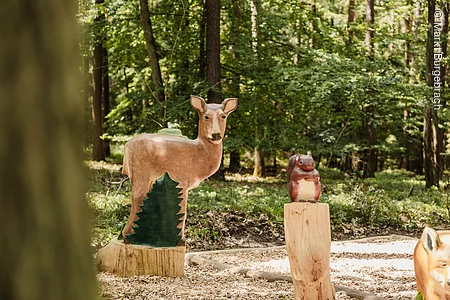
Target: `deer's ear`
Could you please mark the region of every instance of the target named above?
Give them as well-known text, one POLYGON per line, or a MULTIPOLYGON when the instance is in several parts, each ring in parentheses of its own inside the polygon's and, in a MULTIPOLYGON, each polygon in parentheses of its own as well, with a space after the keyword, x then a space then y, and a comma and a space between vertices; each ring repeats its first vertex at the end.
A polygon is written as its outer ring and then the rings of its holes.
POLYGON ((204 99, 198 96, 195 96, 191 95, 190 98, 190 102, 192 107, 198 111, 201 112, 205 111, 206 103, 204 99))
POLYGON ((236 109, 238 104, 238 99, 236 98, 226 98, 222 103, 223 107, 223 111, 225 114, 229 114, 230 113, 236 109))
POLYGON ((423 233, 421 238, 422 242, 424 248, 427 252, 434 251, 438 248, 441 243, 438 233, 433 229, 426 227, 423 233))

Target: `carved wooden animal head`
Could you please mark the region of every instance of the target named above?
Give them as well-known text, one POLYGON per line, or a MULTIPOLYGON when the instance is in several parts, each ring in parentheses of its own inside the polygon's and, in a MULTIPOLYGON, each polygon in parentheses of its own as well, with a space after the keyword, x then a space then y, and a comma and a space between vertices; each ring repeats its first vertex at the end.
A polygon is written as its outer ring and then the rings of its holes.
POLYGON ((314 169, 314 162, 313 157, 309 154, 305 155, 301 154, 297 154, 296 156, 296 160, 297 166, 301 169, 305 171, 310 171, 314 169))
POLYGON ((215 144, 221 144, 226 128, 226 120, 229 114, 237 108, 238 102, 236 98, 227 98, 220 104, 207 104, 203 98, 196 96, 191 96, 190 101, 192 107, 198 111, 199 117, 198 134, 199 138, 206 139, 215 144))
POLYGON ((442 241, 438 233, 434 230, 430 228, 426 227, 423 233, 421 238, 423 246, 427 254, 428 270, 430 274, 431 278, 440 283, 446 290, 450 291, 450 244, 442 241))

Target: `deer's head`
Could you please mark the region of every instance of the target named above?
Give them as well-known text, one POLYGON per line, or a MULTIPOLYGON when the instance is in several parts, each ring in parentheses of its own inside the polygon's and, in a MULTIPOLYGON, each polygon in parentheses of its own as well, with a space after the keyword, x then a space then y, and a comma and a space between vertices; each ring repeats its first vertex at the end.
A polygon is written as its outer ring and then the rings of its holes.
POLYGON ((236 109, 238 102, 236 98, 228 98, 224 100, 221 104, 207 104, 203 98, 196 96, 191 96, 190 100, 192 107, 198 111, 199 117, 199 126, 198 128, 199 138, 207 139, 214 144, 220 144, 222 141, 226 127, 226 121, 229 114, 236 109))

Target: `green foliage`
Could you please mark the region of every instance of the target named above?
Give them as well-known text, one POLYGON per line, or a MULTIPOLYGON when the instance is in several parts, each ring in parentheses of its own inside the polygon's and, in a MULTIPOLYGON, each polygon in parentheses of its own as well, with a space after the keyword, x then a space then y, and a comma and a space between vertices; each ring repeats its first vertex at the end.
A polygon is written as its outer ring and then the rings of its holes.
POLYGON ((208 210, 230 210, 243 211, 253 217, 258 217, 262 214, 268 215, 271 220, 275 222, 283 222, 283 204, 287 202, 288 197, 286 185, 284 181, 278 181, 271 182, 261 182, 257 183, 239 182, 213 182, 215 183, 206 182, 202 183, 200 187, 189 192, 189 210, 193 210, 198 212, 208 210))
POLYGON ((157 179, 151 190, 140 206, 142 210, 137 213, 138 219, 133 222, 137 225, 133 226, 134 232, 126 235, 128 240, 133 244, 145 245, 155 247, 176 247, 181 238, 181 229, 177 228, 180 223, 180 218, 184 216, 184 213, 180 213, 181 191, 183 189, 177 187, 178 183, 172 180, 166 172, 163 176, 157 179))
POLYGON ((416 295, 415 300, 425 300, 422 294, 420 292, 416 295))
MULTIPOLYGON (((227 137, 224 141, 225 151, 251 152, 256 146, 263 151, 272 153, 284 151, 312 151, 315 156, 338 157, 354 151, 361 154, 366 148, 364 121, 368 105, 373 111, 373 121, 376 138, 374 148, 381 154, 399 159, 407 153, 409 145, 421 143, 423 118, 422 110, 426 99, 424 60, 426 28, 425 7, 416 1, 385 1, 378 4, 375 17, 375 51, 373 59, 366 58, 364 41, 366 31, 364 2, 357 2, 355 8, 356 18, 354 24, 347 24, 348 2, 332 2, 319 0, 310 5, 296 0, 279 0, 263 1, 257 16, 253 16, 250 1, 227 1, 222 1, 221 26, 222 97, 239 97, 239 107, 228 119, 227 137), (405 63, 405 47, 408 42, 415 60, 407 67, 405 63), (406 20, 420 24, 414 31, 404 29, 406 20), (252 23, 256 17, 260 25, 257 33, 252 23), (348 35, 350 28, 355 36, 348 35)), ((202 49, 205 45, 200 32, 203 13, 203 1, 159 1, 150 7, 150 11, 165 89, 166 103, 159 103, 153 96, 154 89, 140 20, 139 1, 107 1, 103 4, 93 6, 82 0, 80 4, 79 20, 87 34, 81 45, 86 56, 93 41, 102 39, 108 51, 109 73, 111 80, 111 111, 106 118, 105 130, 109 136, 128 135, 158 131, 165 120, 191 138, 195 137, 196 113, 189 106, 189 94, 205 96, 210 88, 200 67, 202 49), (94 25, 94 17, 102 13, 106 14, 104 21, 94 25), (161 108, 166 113, 161 117, 161 108)), ((449 109, 443 108, 439 113, 440 125, 446 130, 450 125, 449 109)))
MULTIPOLYGON (((425 189, 423 178, 404 171, 378 172, 375 178, 362 180, 357 178, 343 176, 340 171, 320 166, 321 181, 325 189, 320 201, 329 204, 333 237, 353 237, 381 231, 397 230, 411 232, 419 232, 426 226, 437 228, 444 228, 449 226, 450 195, 443 189, 425 189)), ((286 181, 282 179, 269 178, 257 181, 244 177, 237 177, 232 181, 225 182, 209 181, 202 182, 199 187, 189 192, 188 209, 188 224, 191 220, 194 225, 187 229, 187 235, 195 243, 205 241, 220 241, 224 235, 232 233, 223 231, 224 226, 219 226, 215 223, 220 216, 224 218, 222 222, 230 222, 249 219, 258 220, 262 216, 267 216, 268 222, 277 228, 277 233, 282 233, 284 204, 289 202, 286 181)), ((131 197, 129 181, 124 181, 120 189, 118 183, 125 178, 120 173, 119 166, 106 163, 98 163, 88 162, 90 187, 87 198, 93 211, 94 227, 92 236, 94 247, 100 247, 106 244, 122 230, 129 216, 131 197)))

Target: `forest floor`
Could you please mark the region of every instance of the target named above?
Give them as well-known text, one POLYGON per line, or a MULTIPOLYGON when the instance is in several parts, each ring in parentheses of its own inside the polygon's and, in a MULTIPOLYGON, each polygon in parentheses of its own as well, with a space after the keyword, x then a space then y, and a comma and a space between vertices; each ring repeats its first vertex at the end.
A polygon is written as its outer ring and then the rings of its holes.
MULTIPOLYGON (((293 299, 294 295, 292 282, 281 280, 271 282, 262 278, 250 277, 235 273, 231 269, 220 270, 211 265, 205 264, 185 264, 185 278, 167 278, 156 276, 139 276, 128 278, 123 278, 107 273, 99 273, 98 275, 103 299, 133 299, 137 300, 152 299, 293 299)), ((333 284, 376 295, 383 298, 401 300, 414 298, 416 291, 412 255, 414 247, 417 242, 414 238, 393 235, 385 237, 375 237, 349 241, 333 241, 331 248, 331 279, 333 284)), ((290 269, 286 251, 283 246, 253 249, 215 251, 190 253, 189 255, 196 255, 211 261, 268 272, 275 275, 283 275, 290 276, 290 269)), ((337 292, 337 299, 357 299, 348 296, 341 292, 337 292)))
MULTIPOLYGON (((376 174, 376 178, 363 180, 356 177, 346 177, 337 170, 322 168, 324 190, 320 201, 329 204, 332 245, 331 262, 331 280, 334 285, 368 293, 387 299, 413 299, 416 293, 412 255, 417 239, 426 225, 439 229, 449 228, 450 194, 443 187, 450 187, 448 180, 438 189, 426 189, 422 177, 399 170, 390 170, 376 174), (388 239, 379 236, 397 237, 388 239)), ((286 278, 290 276, 289 264, 284 246, 283 205, 288 202, 285 180, 277 177, 254 178, 233 174, 225 182, 205 180, 198 188, 190 191, 186 224, 187 252, 209 251, 196 255, 211 261, 268 272, 286 278), (238 253, 226 249, 249 248, 238 253)), ((208 264, 186 264, 184 278, 164 278, 156 276, 141 276, 130 278, 122 278, 106 273, 98 274, 103 299, 292 299, 294 294, 292 283, 286 280, 272 281, 218 269, 208 264)), ((87 198, 93 213, 92 249, 96 251, 118 236, 128 219, 130 207, 130 184, 128 179, 120 173, 120 165, 111 163, 99 163, 86 161, 89 184, 87 198)), ((339 293, 337 299, 357 299, 339 293)))

